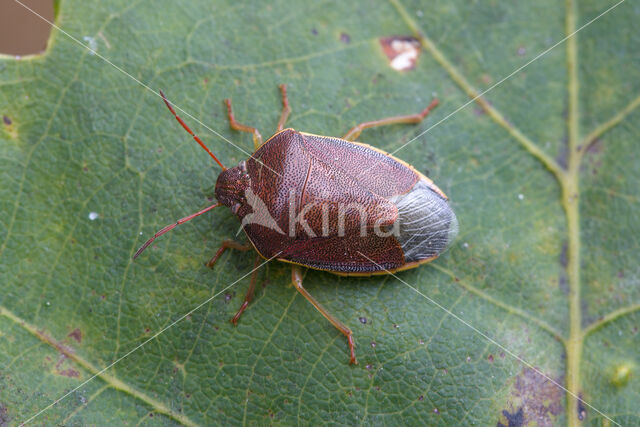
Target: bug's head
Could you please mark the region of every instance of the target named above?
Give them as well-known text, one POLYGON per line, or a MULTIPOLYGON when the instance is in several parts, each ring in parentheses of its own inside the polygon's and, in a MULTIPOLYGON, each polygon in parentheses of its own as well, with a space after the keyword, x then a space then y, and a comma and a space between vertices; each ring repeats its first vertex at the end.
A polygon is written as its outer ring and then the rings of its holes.
POLYGON ((246 199, 245 194, 250 185, 250 178, 247 172, 246 162, 242 161, 238 166, 224 170, 218 177, 216 184, 215 193, 216 199, 221 203, 229 207, 234 214, 237 214, 240 207, 246 204, 246 199))

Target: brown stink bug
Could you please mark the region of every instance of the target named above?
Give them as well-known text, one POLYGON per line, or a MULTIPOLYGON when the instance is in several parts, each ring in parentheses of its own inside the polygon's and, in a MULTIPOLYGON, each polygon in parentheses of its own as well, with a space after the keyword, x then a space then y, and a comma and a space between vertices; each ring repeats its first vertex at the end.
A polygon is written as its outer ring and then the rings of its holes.
MULTIPOLYGON (((296 289, 349 340, 350 363, 356 363, 352 331, 327 311, 302 285, 302 266, 346 276, 384 274, 412 268, 435 259, 451 244, 457 233, 457 219, 449 205, 447 197, 431 180, 408 164, 376 148, 354 141, 364 129, 396 123, 420 123, 439 102, 434 101, 419 114, 392 117, 360 124, 354 127, 342 138, 320 136, 283 128, 290 110, 285 85, 280 85, 283 107, 276 134, 263 143, 258 129, 235 122, 230 99, 225 100, 231 127, 236 130, 252 133, 256 152, 237 166, 227 169, 182 120, 161 92, 164 102, 181 125, 214 159, 222 168, 215 187, 217 203, 161 229, 136 252, 134 259, 159 236, 179 225, 216 207, 225 205, 241 220, 243 229, 251 245, 225 240, 207 265, 211 268, 226 249, 249 250, 252 246, 264 259, 275 259, 292 264, 292 280, 296 289)), ((231 321, 235 324, 252 299, 256 282, 254 270, 244 302, 231 321)))

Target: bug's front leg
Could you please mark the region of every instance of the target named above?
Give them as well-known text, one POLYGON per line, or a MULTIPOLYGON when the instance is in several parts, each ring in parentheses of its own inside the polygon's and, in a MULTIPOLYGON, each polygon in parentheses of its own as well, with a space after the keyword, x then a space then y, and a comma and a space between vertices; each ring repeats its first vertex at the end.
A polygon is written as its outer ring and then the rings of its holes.
POLYGON ((350 353, 350 364, 358 364, 355 355, 355 346, 353 338, 353 334, 351 330, 331 314, 302 286, 303 278, 302 271, 299 266, 292 266, 292 280, 295 288, 327 319, 342 333, 347 337, 350 353))
POLYGON ((207 267, 212 268, 220 257, 224 252, 225 250, 230 248, 242 251, 247 251, 251 249, 251 244, 242 244, 238 242, 231 240, 225 240, 221 243, 220 247, 215 254, 206 264, 207 267))

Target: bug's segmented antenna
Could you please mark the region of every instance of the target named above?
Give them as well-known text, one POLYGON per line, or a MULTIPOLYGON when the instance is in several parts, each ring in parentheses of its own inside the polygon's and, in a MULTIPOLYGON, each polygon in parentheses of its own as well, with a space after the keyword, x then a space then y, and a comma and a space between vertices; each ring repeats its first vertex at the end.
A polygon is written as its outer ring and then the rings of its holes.
POLYGON ((221 167, 223 171, 227 169, 219 160, 208 148, 202 141, 186 124, 177 114, 174 109, 169 102, 162 91, 163 90, 159 90, 159 92, 164 101, 166 105, 169 109, 176 119, 181 125, 194 139, 217 163, 221 167))
POLYGON ((183 218, 179 220, 174 223, 167 226, 158 231, 155 235, 145 242, 137 251, 133 257, 135 259, 158 237, 166 233, 171 230, 177 226, 186 222, 217 207, 222 206, 222 203, 217 203, 200 211, 183 218))

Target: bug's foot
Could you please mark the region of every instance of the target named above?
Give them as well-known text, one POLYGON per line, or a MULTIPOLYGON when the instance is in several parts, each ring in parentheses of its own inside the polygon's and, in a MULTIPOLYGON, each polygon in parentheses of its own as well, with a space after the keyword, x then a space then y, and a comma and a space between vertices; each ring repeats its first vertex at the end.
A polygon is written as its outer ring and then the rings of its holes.
POLYGON ((247 307, 249 303, 248 301, 244 301, 237 313, 234 316, 234 317, 229 321, 235 325, 233 326, 237 326, 237 323, 242 314, 247 307))
POLYGON ((354 364, 357 365, 358 363, 355 356, 355 345, 353 339, 353 335, 350 335, 347 337, 350 351, 350 364, 354 364))

